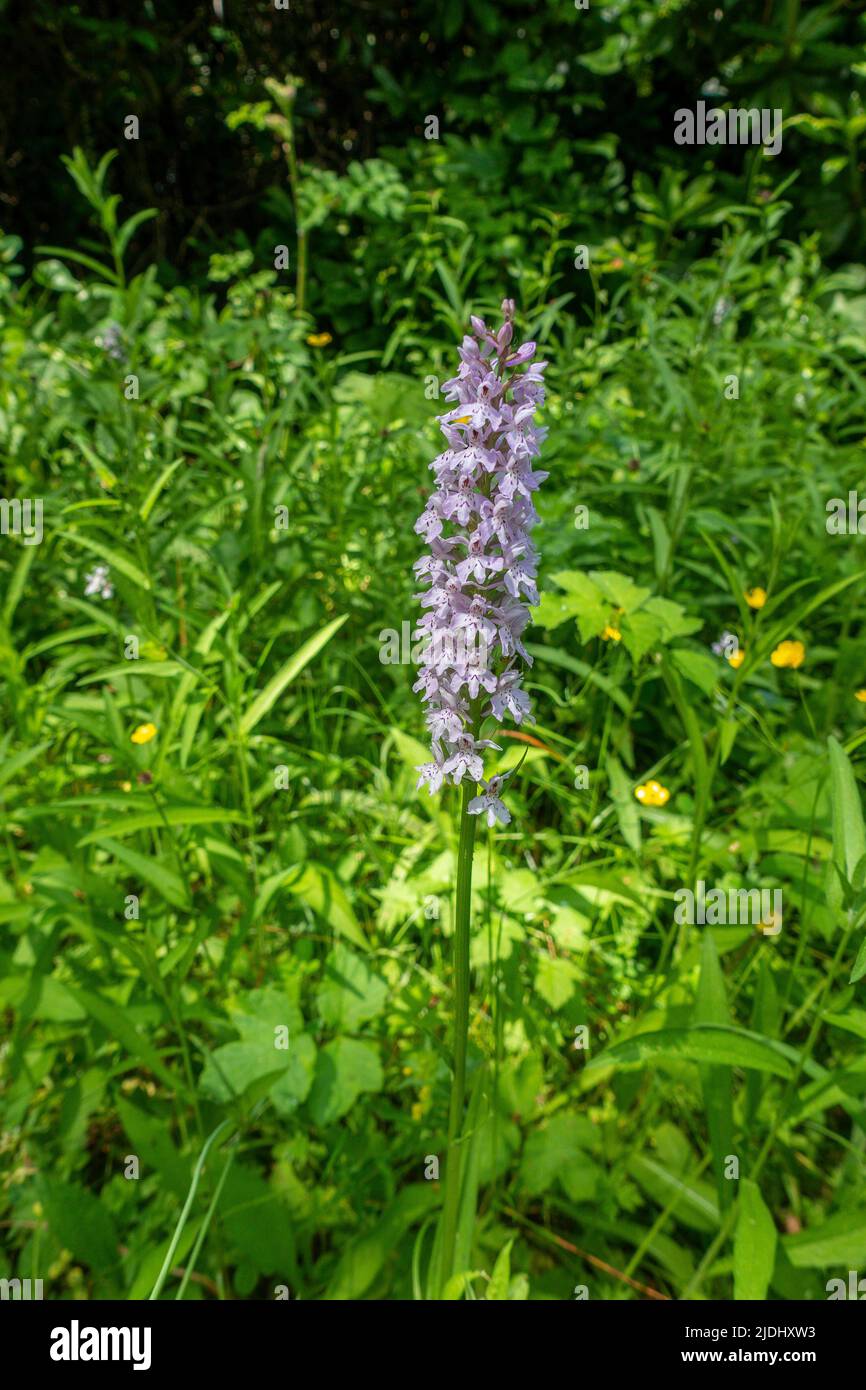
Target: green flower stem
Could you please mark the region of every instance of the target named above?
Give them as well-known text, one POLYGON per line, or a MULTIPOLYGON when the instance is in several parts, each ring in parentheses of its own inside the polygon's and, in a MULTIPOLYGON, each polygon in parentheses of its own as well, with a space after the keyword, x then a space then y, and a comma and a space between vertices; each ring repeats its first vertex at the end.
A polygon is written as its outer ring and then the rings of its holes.
POLYGON ((444 1189, 439 1296, 454 1272, 453 1268, 460 1189, 460 1142, 465 1102, 465 1089, 469 1012, 470 974, 470 907, 473 857, 477 818, 468 813, 468 807, 476 792, 476 784, 466 781, 463 786, 457 868, 454 947, 454 1002, 453 1073, 449 1112, 448 1139, 444 1189))
POLYGON ((149 1301, 158 1301, 172 1264, 173 1260, 191 1210, 204 1166, 210 1150, 225 1129, 230 1128, 231 1120, 225 1119, 210 1135, 202 1148, 195 1166, 188 1194, 155 1284, 149 1296, 149 1301))

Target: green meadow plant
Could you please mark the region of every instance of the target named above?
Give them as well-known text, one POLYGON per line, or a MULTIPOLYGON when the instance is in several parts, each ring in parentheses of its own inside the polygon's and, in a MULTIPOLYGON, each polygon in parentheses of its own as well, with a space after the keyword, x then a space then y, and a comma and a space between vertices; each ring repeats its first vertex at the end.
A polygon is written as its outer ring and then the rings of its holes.
POLYGON ((475 817, 485 814, 489 825, 510 823, 512 817, 500 797, 504 777, 483 778, 483 751, 500 747, 482 734, 484 723, 510 715, 519 725, 531 710, 521 683, 521 666, 532 662, 521 639, 529 618, 528 603, 537 602, 537 557, 528 532, 538 519, 532 496, 547 474, 532 467, 544 434, 532 422, 543 397, 543 361, 521 370, 536 354, 535 342, 512 347, 514 303, 506 299, 501 305, 505 321, 495 334, 475 315, 461 348, 459 374, 444 384, 444 395, 456 404, 439 419, 448 447, 432 463, 437 484, 415 526, 431 549, 415 563, 415 574, 426 587, 420 602, 427 610, 419 625, 427 640, 415 689, 423 692, 434 759, 419 767, 419 787, 427 785, 432 796, 444 783, 463 784, 455 892, 453 1069, 437 1287, 442 1297, 459 1271, 454 1268, 460 1188, 470 991, 470 921, 475 817))
MULTIPOLYGON (((424 7, 438 64, 415 44, 402 72, 383 64, 378 15, 348 21, 322 72, 315 47, 291 56, 304 85, 268 82, 269 105, 232 118, 268 64, 213 65, 194 43, 196 115, 161 187, 154 125, 103 159, 86 140, 55 173, 73 232, 45 232, 47 203, 2 204, 18 229, 0 238, 0 442, 6 503, 0 537, 0 1279, 42 1280, 51 1299, 818 1299, 866 1266, 863 756, 866 745, 866 563, 849 501, 863 495, 866 328, 858 163, 862 142, 853 44, 843 106, 832 93, 856 17, 770 6, 757 49, 746 17, 644 7, 535 7, 518 42, 510 16, 481 7, 501 46, 493 61, 459 41, 460 6, 424 7), (689 33, 707 62, 737 63, 738 102, 791 111, 778 158, 667 146, 689 33), (422 510, 425 659, 382 663, 380 633, 417 609, 413 515, 422 510), (534 466, 541 368, 495 319, 504 284, 514 287, 526 338, 545 342, 545 486, 534 466), (178 208, 205 134, 231 163, 220 189, 178 208), (680 911, 705 900, 782 904, 759 916, 680 911), (355 116, 318 95, 351 65, 355 116), (434 139, 417 113, 438 110, 442 62, 454 80, 434 139), (40 504, 40 539, 5 523, 28 501, 40 504), (577 57, 549 60, 564 29, 586 40, 577 57), (419 765, 429 787, 457 782, 457 808, 417 787, 419 765), (458 376, 449 383, 453 346, 469 321, 458 376), (847 500, 848 526, 827 528, 836 500, 847 500), (655 136, 636 167, 642 122, 655 136)), ((81 20, 52 6, 45 42, 81 20)), ((177 46, 152 23, 164 64, 177 46)))

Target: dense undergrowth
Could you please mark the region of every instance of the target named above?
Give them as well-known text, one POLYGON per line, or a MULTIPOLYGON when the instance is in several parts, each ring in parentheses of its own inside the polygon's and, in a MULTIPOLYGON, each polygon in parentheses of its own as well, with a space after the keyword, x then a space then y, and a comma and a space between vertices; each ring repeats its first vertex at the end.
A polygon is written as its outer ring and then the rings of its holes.
POLYGON ((7 497, 42 499, 42 540, 2 536, 0 998, 4 1018, 0 1274, 45 1279, 47 1297, 147 1297, 157 1281, 204 1141, 223 1124, 160 1292, 162 1297, 404 1298, 420 1295, 439 1193, 430 1164, 445 1149, 456 796, 431 800, 414 787, 426 743, 412 666, 414 521, 429 487, 441 396, 466 319, 515 295, 521 334, 538 340, 549 363, 540 544, 542 600, 530 638, 535 725, 504 730, 499 768, 516 766, 510 827, 480 836, 473 897, 472 1148, 477 1200, 461 1219, 469 1298, 826 1297, 826 1282, 866 1261, 864 985, 858 974, 866 845, 860 807, 866 704, 864 537, 847 524, 850 494, 864 488, 866 271, 810 231, 804 189, 748 150, 735 197, 702 172, 626 176, 610 161, 610 227, 592 237, 586 211, 516 205, 497 242, 460 188, 465 148, 417 140, 400 156, 347 173, 299 171, 307 196, 346 220, 346 255, 337 270, 309 244, 307 314, 293 273, 274 269, 253 238, 211 255, 207 283, 182 282, 127 263, 137 233, 110 198, 114 165, 74 154, 69 195, 91 208, 92 241, 24 248, 12 233, 0 243, 0 435, 7 497), (696 886, 779 891, 782 911, 760 922, 679 923, 678 893, 696 886), (382 661, 395 633, 403 660, 382 661), (827 526, 843 498, 846 528, 827 526))

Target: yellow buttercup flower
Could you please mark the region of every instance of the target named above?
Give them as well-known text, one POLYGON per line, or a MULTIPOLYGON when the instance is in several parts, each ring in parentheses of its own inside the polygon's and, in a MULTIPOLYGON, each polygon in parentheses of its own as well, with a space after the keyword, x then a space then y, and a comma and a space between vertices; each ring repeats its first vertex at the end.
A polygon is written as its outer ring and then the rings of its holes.
POLYGON ((744 592, 744 597, 748 605, 752 608, 757 610, 763 607, 767 600, 767 593, 762 587, 755 587, 744 592))
POLYGON ((430 1108, 431 1094, 431 1088, 428 1084, 420 1088, 418 1101, 415 1102, 411 1108, 411 1112, 413 1120, 419 1122, 430 1108))
POLYGON ((670 791, 656 780, 651 780, 635 789, 634 795, 642 804, 657 807, 664 806, 669 799, 670 791))
POLYGON ((132 788, 132 783, 128 781, 124 781, 119 784, 121 790, 126 793, 131 792, 132 788))
POLYGON ((770 658, 773 665, 779 668, 789 668, 796 669, 803 663, 805 656, 805 648, 803 643, 799 641, 786 640, 779 644, 772 653, 770 658))
POLYGON ((332 342, 332 336, 327 332, 308 335, 306 339, 307 344, 315 348, 321 348, 326 346, 332 342))
POLYGON ((745 649, 738 649, 727 655, 727 662, 736 670, 742 665, 745 655, 745 649))
POLYGON ((140 745, 150 742, 157 735, 157 727, 152 723, 145 723, 137 727, 130 736, 133 743, 140 745))
POLYGON ((866 703, 866 689, 861 689, 855 692, 855 699, 862 703, 866 703))
POLYGON ((601 634, 602 640, 611 640, 617 642, 621 641, 621 631, 612 625, 607 625, 601 634))

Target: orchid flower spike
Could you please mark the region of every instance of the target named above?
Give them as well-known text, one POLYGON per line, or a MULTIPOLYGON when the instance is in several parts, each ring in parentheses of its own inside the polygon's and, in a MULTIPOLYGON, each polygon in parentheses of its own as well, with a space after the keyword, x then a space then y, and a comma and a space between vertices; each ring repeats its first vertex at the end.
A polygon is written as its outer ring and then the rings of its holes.
POLYGON ((419 767, 419 787, 427 783, 431 796, 445 783, 459 784, 464 778, 483 787, 467 808, 471 814, 486 813, 489 825, 510 823, 510 814, 499 797, 504 778, 484 779, 483 750, 499 746, 477 736, 482 722, 490 716, 501 722, 507 715, 519 724, 532 713, 529 698, 521 685, 522 671, 532 663, 521 638, 537 602, 537 555, 529 534, 538 519, 532 496, 548 474, 533 467, 546 431, 533 423, 536 410, 544 402, 543 362, 533 362, 537 347, 532 341, 512 348, 514 302, 507 299, 502 302, 503 324, 495 333, 476 315, 460 348, 458 374, 443 386, 445 398, 457 405, 437 418, 448 447, 431 463, 436 485, 414 528, 429 547, 413 567, 423 589, 418 598, 426 611, 418 625, 428 636, 415 689, 423 694, 432 744, 432 760, 419 767))

